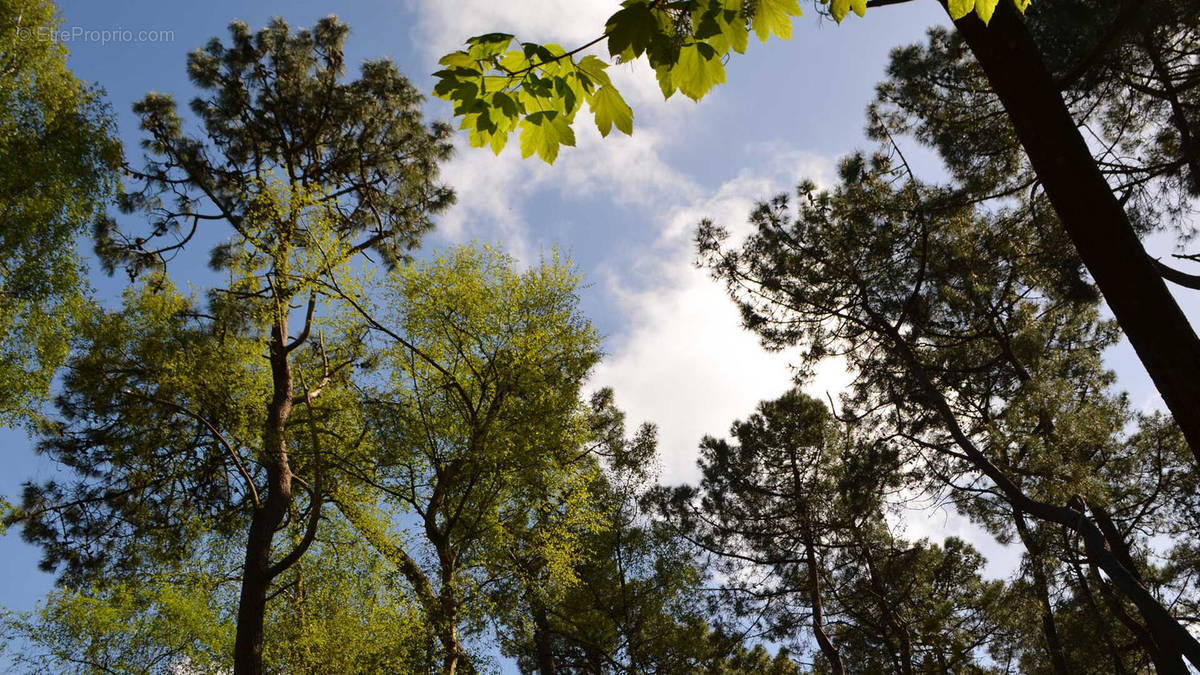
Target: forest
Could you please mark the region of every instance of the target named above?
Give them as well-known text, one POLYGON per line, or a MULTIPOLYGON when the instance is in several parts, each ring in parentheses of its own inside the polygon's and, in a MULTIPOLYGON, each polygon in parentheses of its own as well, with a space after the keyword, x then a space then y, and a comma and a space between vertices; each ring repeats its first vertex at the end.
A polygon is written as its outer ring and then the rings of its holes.
MULTIPOLYGON (((537 673, 770 675, 1200 673, 1200 249, 1200 2, 1184 0, 772 0, 607 0, 596 4, 508 0, 443 10, 455 47, 395 45, 433 34, 426 22, 385 42, 330 3, 302 25, 287 6, 249 9, 253 23, 214 5, 224 31, 192 41, 185 16, 149 57, 131 30, 80 32, 69 0, 0 0, 0 413, 8 482, 1 485, 0 671, 18 673, 537 673), (705 311, 771 363, 775 393, 744 367, 751 404, 720 386, 679 386, 674 414, 656 420, 637 404, 643 377, 612 377, 654 286, 693 272, 721 301, 705 311), (846 132, 824 169, 779 151, 785 187, 732 170, 718 180, 666 171, 654 155, 712 173, 741 153, 768 154, 768 140, 827 123, 846 132), (846 86, 875 49, 851 120, 832 94, 762 76, 764 60, 846 86), (79 74, 119 51, 174 78, 151 87, 79 74), (525 182, 537 231, 535 240, 514 235, 502 194, 525 182), (645 252, 667 276, 630 292, 638 266, 620 250, 645 252), (674 157, 668 128, 692 129, 709 110, 721 135, 694 134, 674 157), (702 412, 695 399, 737 401, 735 418, 702 412), (847 374, 843 386, 816 386, 830 362, 847 374), (678 448, 677 417, 704 431, 678 448), (768 127, 776 135, 742 152, 739 139, 768 127), (608 200, 603 180, 632 186, 622 202, 608 200), (656 255, 673 227, 684 255, 656 255), (656 212, 670 221, 661 232, 630 214, 656 212), (822 64, 797 51, 807 39, 828 52, 822 64), (591 233, 570 225, 626 220, 591 233), (493 230, 469 221, 497 213, 493 230)), ((668 380, 715 366, 688 350, 715 329, 679 323, 650 345, 650 362, 681 364, 668 380)))

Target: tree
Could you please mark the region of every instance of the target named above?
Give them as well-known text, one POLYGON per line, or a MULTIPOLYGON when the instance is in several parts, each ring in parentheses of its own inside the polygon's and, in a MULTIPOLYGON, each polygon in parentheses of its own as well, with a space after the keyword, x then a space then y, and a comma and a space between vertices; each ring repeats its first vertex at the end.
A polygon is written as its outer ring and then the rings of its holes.
POLYGON ((190 104, 204 134, 189 136, 170 96, 152 94, 134 106, 146 134, 147 166, 130 174, 137 187, 121 194, 122 210, 149 215, 149 230, 131 234, 108 218, 97 226, 97 250, 111 272, 120 265, 134 278, 149 271, 150 280, 129 294, 122 312, 99 317, 87 330, 60 397, 61 423, 47 429, 41 449, 77 473, 72 481, 27 486, 21 511, 26 537, 44 547, 48 569, 65 562, 65 581, 76 586, 106 574, 121 576, 164 557, 185 557, 210 538, 242 537, 244 551, 233 662, 235 674, 262 672, 263 622, 271 589, 315 541, 324 503, 338 486, 332 457, 367 452, 348 382, 354 366, 362 357, 362 327, 340 317, 325 288, 358 284, 361 256, 376 255, 394 266, 431 226, 430 215, 450 203, 451 191, 436 184, 437 163, 450 153, 443 125, 423 126, 417 93, 387 60, 365 63, 359 79, 343 83, 345 25, 330 17, 294 34, 281 19, 255 34, 243 23, 231 24, 229 46, 215 39, 188 57, 188 74, 202 94, 190 104), (195 232, 219 224, 226 228, 210 259, 213 268, 229 279, 202 303, 175 293, 165 275, 169 259, 186 251, 195 232), (302 326, 294 331, 292 316, 302 306, 302 326), (277 551, 279 540, 291 540, 287 552, 277 551))
MULTIPOLYGON (((596 455, 603 469, 593 484, 599 520, 595 529, 582 535, 579 555, 570 569, 577 582, 545 594, 543 574, 500 589, 497 595, 511 598, 506 604, 498 602, 501 644, 506 654, 515 657, 522 671, 545 675, 558 672, 632 673, 736 672, 741 663, 768 656, 764 652, 751 658, 738 638, 722 635, 709 628, 700 585, 704 571, 668 525, 646 508, 650 490, 654 489, 655 428, 644 424, 632 437, 626 437, 624 414, 615 407, 612 390, 603 389, 593 394, 589 408, 589 431, 597 441, 596 455)), ((786 652, 777 659, 781 669, 787 661, 786 652)), ((748 672, 763 672, 748 666, 748 672)))
MULTIPOLYGON (((205 558, 193 558, 175 568, 161 567, 135 581, 80 590, 60 589, 51 594, 34 614, 5 616, 3 635, 23 645, 21 651, 12 654, 14 665, 28 667, 31 672, 95 673, 228 672, 228 657, 234 641, 238 579, 229 572, 238 568, 241 551, 232 546, 205 558)), ((264 621, 271 639, 264 645, 265 672, 425 673, 436 669, 434 636, 421 618, 412 595, 394 581, 394 570, 351 531, 344 520, 328 522, 306 558, 287 571, 264 621)))
MULTIPOLYGON (((1061 43, 1039 46, 1022 15, 1029 2, 941 0, 1004 111, 994 130, 1014 133, 1070 239, 1191 445, 1196 461, 1200 464, 1200 340, 1166 287, 1159 266, 1146 255, 1124 206, 1107 182, 1043 57, 1043 51, 1062 53, 1061 43)), ((473 145, 503 149, 508 132, 521 127, 521 153, 553 161, 560 145, 574 145, 571 123, 586 100, 602 134, 607 136, 613 124, 629 134, 633 115, 603 72, 605 63, 594 56, 574 57, 588 47, 606 40, 609 54, 624 61, 645 56, 656 72, 665 97, 678 90, 696 100, 725 79, 723 57, 746 49, 749 28, 765 41, 772 34, 790 38, 791 18, 801 12, 796 0, 764 0, 752 3, 700 0, 672 4, 651 0, 627 0, 595 41, 570 51, 554 45, 523 44, 510 51, 514 36, 495 33, 469 39, 469 49, 444 56, 435 95, 452 100, 473 145)), ((1171 148, 1186 166, 1195 165, 1192 59, 1195 15, 1189 9, 1178 12, 1176 40, 1166 43, 1181 51, 1182 70, 1171 72, 1165 64, 1153 23, 1131 38, 1129 32, 1145 3, 1116 1, 1071 3, 1075 16, 1088 23, 1112 16, 1111 25, 1086 32, 1101 37, 1073 67, 1067 84, 1089 79, 1109 52, 1135 38, 1155 47, 1146 52, 1163 86, 1145 85, 1170 104, 1179 142, 1171 148)), ((831 1, 828 8, 839 21, 851 7, 861 14, 870 6, 897 4, 892 0, 831 1)), ((1065 35, 1063 23, 1043 34, 1065 35)), ((1050 11, 1050 25, 1065 17, 1050 11)), ((1173 3, 1151 3, 1169 9, 1173 3)))
POLYGON ((599 468, 591 452, 586 410, 579 394, 585 377, 599 357, 596 333, 578 310, 578 274, 554 257, 521 273, 513 261, 491 247, 469 246, 450 250, 436 259, 397 269, 380 311, 351 299, 384 342, 379 352, 384 380, 368 392, 367 422, 377 453, 351 468, 373 495, 356 501, 337 497, 336 504, 380 554, 397 566, 440 640, 443 673, 476 671, 463 637, 484 631, 491 613, 501 613, 513 594, 527 602, 544 603, 575 581, 572 569, 581 552, 582 536, 596 527, 596 508, 592 494, 599 468))
POLYGON ((8 1, 0 10, 0 22, 6 37, 0 50, 0 189, 5 196, 0 216, 0 423, 9 425, 30 417, 49 391, 51 379, 66 358, 74 321, 89 310, 81 262, 75 251, 75 241, 114 193, 120 151, 111 114, 97 90, 82 85, 66 67, 67 50, 61 43, 43 38, 61 23, 53 3, 40 0, 8 1))
MULTIPOLYGON (((1172 482, 1159 454, 1146 452, 1137 438, 1123 433, 1130 419, 1122 399, 1106 392, 1112 377, 1101 366, 1098 351, 1115 338, 1095 316, 1095 296, 1078 296, 1060 282, 1063 257, 1046 236, 1026 236, 1053 225, 1021 208, 991 213, 945 198, 944 190, 916 183, 904 167, 892 168, 886 156, 870 160, 854 156, 843 163, 839 187, 827 193, 802 183, 795 217, 785 196, 761 205, 751 217, 755 231, 739 248, 726 248, 724 231, 706 222, 697 235, 703 260, 728 286, 747 324, 770 346, 804 345, 807 364, 828 354, 844 354, 858 378, 842 414, 887 434, 909 450, 900 466, 916 470, 910 479, 948 488, 958 507, 999 534, 1023 529, 1024 517, 1043 521, 1068 536, 1063 562, 1080 561, 1108 576, 1103 586, 1123 612, 1134 606, 1136 630, 1153 637, 1141 644, 1164 672, 1180 672, 1183 655, 1195 664, 1198 647, 1180 617, 1171 616, 1132 545, 1145 513, 1172 510, 1161 498, 1164 481, 1172 482)), ((1046 555, 1033 537, 1021 536, 1032 558, 1046 555)))
POLYGON ((1000 583, 981 580, 982 557, 964 542, 950 538, 940 547, 925 541, 910 543, 893 536, 883 517, 883 495, 896 486, 895 451, 883 443, 862 443, 854 430, 840 426, 822 403, 794 389, 779 399, 761 403, 754 415, 731 426, 736 443, 709 437, 703 441, 699 463, 703 476, 699 485, 674 488, 659 495, 661 505, 695 546, 717 560, 719 575, 733 613, 770 640, 801 650, 815 639, 819 672, 909 672, 983 670, 980 651, 994 641, 999 630, 996 614, 1005 601, 1000 583))

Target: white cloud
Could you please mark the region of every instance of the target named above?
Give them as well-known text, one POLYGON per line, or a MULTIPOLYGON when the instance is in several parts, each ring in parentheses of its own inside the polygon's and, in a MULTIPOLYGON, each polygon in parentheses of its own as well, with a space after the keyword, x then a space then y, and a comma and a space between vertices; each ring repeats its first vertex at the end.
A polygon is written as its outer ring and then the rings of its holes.
POLYGON ((557 0, 525 0, 521 2, 507 2, 500 0, 460 0, 453 2, 438 0, 407 0, 408 7, 419 19, 412 31, 413 43, 423 45, 425 53, 435 57, 460 48, 468 37, 491 32, 504 32, 514 34, 523 41, 555 42, 566 46, 584 44, 601 35, 606 19, 619 8, 619 0, 572 0, 568 4, 557 0))
POLYGON ((931 503, 908 494, 901 494, 894 502, 888 520, 896 534, 912 541, 927 539, 939 545, 948 537, 956 537, 968 542, 982 554, 986 561, 981 574, 988 579, 1010 579, 1018 568, 1023 550, 1019 544, 1002 544, 983 527, 959 513, 952 504, 931 503))
MULTIPOLYGON (((608 272, 607 288, 627 317, 627 330, 614 337, 609 354, 592 379, 597 386, 613 386, 619 403, 635 421, 651 421, 658 425, 663 482, 674 483, 696 479, 697 446, 703 435, 725 435, 732 421, 752 413, 757 402, 781 395, 793 385, 788 354, 766 352, 753 334, 743 329, 737 312, 721 285, 693 265, 692 232, 700 218, 711 217, 738 233, 755 201, 789 189, 798 174, 827 176, 830 160, 786 151, 779 153, 795 160, 786 169, 765 174, 747 170, 724 184, 709 198, 695 198, 703 191, 686 181, 673 191, 654 195, 663 210, 658 241, 628 266, 608 272)), ((840 364, 830 363, 807 387, 811 395, 823 396, 845 388, 848 378, 840 364)))
MULTIPOLYGON (((453 242, 471 238, 499 241, 520 260, 531 261, 530 231, 547 223, 534 223, 532 199, 541 191, 558 190, 568 200, 600 198, 644 215, 649 235, 607 265, 605 290, 614 296, 625 321, 608 346, 610 353, 593 378, 596 384, 614 386, 620 403, 634 420, 658 424, 665 481, 692 479, 698 443, 703 434, 724 434, 733 420, 751 413, 758 401, 781 394, 793 384, 787 355, 763 351, 755 336, 741 328, 738 313, 719 285, 693 266, 691 236, 699 219, 712 216, 738 233, 755 201, 792 188, 799 176, 827 177, 833 164, 828 159, 800 152, 781 142, 745 154, 765 166, 746 169, 712 192, 663 159, 668 148, 687 139, 690 125, 703 111, 681 95, 664 102, 652 72, 644 63, 614 65, 608 71, 637 114, 633 138, 616 133, 602 140, 585 112, 576 126, 578 148, 563 148, 553 168, 535 159, 522 160, 513 146, 496 158, 490 152, 465 146, 444 169, 445 180, 458 192, 459 202, 442 220, 438 233, 453 242)), ((617 0, 574 0, 566 11, 564 3, 540 0, 522 2, 406 0, 420 20, 412 32, 430 60, 460 47, 470 35, 498 31, 513 33, 523 40, 552 41, 568 46, 583 44, 597 36, 607 17, 619 8, 617 0)), ((835 365, 822 371, 811 390, 818 395, 844 387, 844 373, 835 365)))

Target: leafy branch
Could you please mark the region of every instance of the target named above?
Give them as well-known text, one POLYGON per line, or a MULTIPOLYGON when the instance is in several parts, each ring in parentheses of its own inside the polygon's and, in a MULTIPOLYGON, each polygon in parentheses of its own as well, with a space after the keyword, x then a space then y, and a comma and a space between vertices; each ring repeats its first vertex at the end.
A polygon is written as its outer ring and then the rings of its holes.
MULTIPOLYGON (((552 165, 562 145, 575 146, 574 118, 586 103, 602 136, 607 137, 614 126, 627 135, 632 134, 633 112, 604 70, 610 65, 595 55, 577 56, 604 41, 613 60, 624 64, 644 57, 653 69, 665 99, 677 92, 697 101, 726 80, 725 63, 731 52, 745 53, 751 30, 764 44, 773 35, 790 40, 793 18, 803 15, 798 0, 628 0, 607 20, 602 35, 570 51, 554 43, 519 42, 511 33, 491 33, 468 38, 466 48, 440 58, 434 95, 455 104, 453 110, 473 147, 489 147, 498 155, 506 146, 510 132, 519 130, 521 154, 525 159, 535 154, 552 165)), ((890 4, 900 0, 820 0, 839 24, 851 11, 863 17, 868 7, 890 4)), ((1000 0, 947 0, 947 7, 955 20, 973 11, 987 23, 1000 0)), ((1030 0, 1012 0, 1023 11, 1030 0)))

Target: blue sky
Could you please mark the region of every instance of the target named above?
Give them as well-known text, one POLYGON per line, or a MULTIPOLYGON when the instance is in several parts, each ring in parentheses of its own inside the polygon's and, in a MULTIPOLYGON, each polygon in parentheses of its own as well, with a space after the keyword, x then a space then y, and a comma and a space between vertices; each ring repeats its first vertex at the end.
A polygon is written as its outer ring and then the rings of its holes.
MULTIPOLYGON (((605 336, 606 358, 592 379, 595 386, 611 385, 633 420, 659 424, 664 479, 674 482, 692 477, 696 444, 704 433, 723 434, 733 419, 749 413, 757 401, 782 393, 790 384, 787 354, 766 354, 739 328, 737 314, 719 287, 691 265, 691 235, 697 221, 706 215, 736 228, 756 200, 790 189, 800 177, 828 179, 838 156, 867 145, 861 133, 865 110, 892 47, 921 40, 926 26, 946 22, 936 3, 920 2, 872 10, 864 20, 851 15, 841 27, 819 16, 808 1, 805 16, 797 21, 791 42, 753 43, 749 53, 728 62, 728 82, 697 104, 680 96, 664 103, 651 73, 642 65, 615 66, 609 70, 635 110, 635 135, 601 140, 593 128, 580 131, 578 149, 565 149, 554 168, 519 157, 513 146, 500 157, 464 146, 444 169, 444 179, 458 191, 459 201, 426 242, 431 247, 477 238, 498 243, 527 263, 552 246, 570 253, 585 273, 584 308, 605 336)), ((437 58, 474 34, 503 30, 526 40, 579 44, 593 38, 617 4, 614 0, 381 0, 272 2, 179 2, 63 0, 64 29, 130 31, 135 40, 103 43, 81 37, 68 42, 71 69, 83 80, 101 85, 117 114, 128 154, 137 165, 139 135, 129 105, 151 91, 173 93, 182 104, 192 96, 184 69, 186 54, 240 18, 256 29, 278 14, 295 27, 311 26, 318 18, 334 12, 351 27, 346 59, 351 76, 362 59, 389 57, 425 92, 431 90, 437 58), (155 41, 135 39, 142 31, 168 32, 155 41)), ((51 578, 36 571, 37 553, 12 533, 0 539, 0 605, 26 610, 50 588, 51 578)), ((13 499, 22 480, 54 473, 20 432, 0 430, 6 459, 0 493, 13 499)), ((1154 396, 1125 348, 1110 355, 1138 406, 1154 405, 1154 396)), ((969 534, 974 530, 951 514, 940 512, 910 519, 910 534, 969 534)), ((815 394, 838 389, 846 377, 833 363, 809 387, 815 394)), ((993 543, 975 539, 1000 574, 1013 559, 993 543)), ((203 265, 174 267, 177 279, 203 282, 203 265)), ((935 176, 939 167, 928 155, 906 147, 906 153, 935 176)), ((93 281, 104 298, 118 293, 122 279, 93 281)), ((447 118, 450 110, 438 100, 427 103, 428 117, 447 118)))

